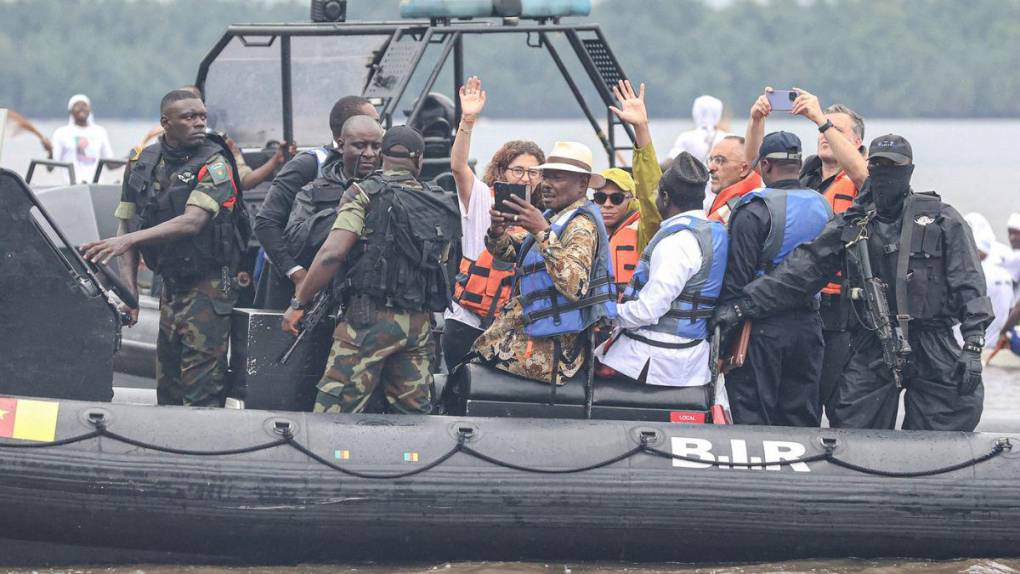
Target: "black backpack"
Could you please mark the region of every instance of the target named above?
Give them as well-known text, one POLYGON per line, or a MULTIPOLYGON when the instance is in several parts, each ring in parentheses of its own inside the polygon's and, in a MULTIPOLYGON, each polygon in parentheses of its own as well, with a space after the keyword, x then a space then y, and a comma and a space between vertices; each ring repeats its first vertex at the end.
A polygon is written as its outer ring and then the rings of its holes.
POLYGON ((301 266, 309 268, 316 254, 328 237, 336 218, 339 204, 347 185, 328 175, 314 180, 300 189, 296 195, 283 236, 289 252, 301 266))
POLYGON ((435 186, 415 181, 409 177, 376 175, 358 184, 371 199, 366 211, 364 230, 352 256, 347 283, 351 294, 367 295, 377 302, 409 311, 444 311, 452 299, 453 284, 460 258, 461 220, 455 195, 435 186))

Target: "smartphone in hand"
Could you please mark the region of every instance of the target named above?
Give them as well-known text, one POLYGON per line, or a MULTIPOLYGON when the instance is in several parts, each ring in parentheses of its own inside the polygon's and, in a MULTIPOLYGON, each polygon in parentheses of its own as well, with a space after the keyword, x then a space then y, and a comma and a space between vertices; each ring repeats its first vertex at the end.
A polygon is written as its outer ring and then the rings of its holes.
POLYGON ((512 196, 516 196, 526 201, 529 201, 527 186, 523 184, 516 184, 498 181, 494 183, 495 199, 495 209, 501 212, 508 213, 517 213, 508 207, 509 200, 512 196))
POLYGON ((773 111, 792 111, 793 103, 799 95, 798 91, 790 90, 775 90, 766 94, 770 105, 773 111))

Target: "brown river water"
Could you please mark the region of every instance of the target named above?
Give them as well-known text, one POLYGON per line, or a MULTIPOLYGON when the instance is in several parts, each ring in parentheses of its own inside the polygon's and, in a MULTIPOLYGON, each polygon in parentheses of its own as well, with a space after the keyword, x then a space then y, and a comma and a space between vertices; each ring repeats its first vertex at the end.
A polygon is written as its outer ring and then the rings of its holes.
POLYGON ((755 574, 759 573, 812 574, 1007 574, 1020 573, 1020 559, 966 559, 943 561, 838 559, 834 560, 805 560, 764 563, 695 565, 681 564, 576 563, 474 562, 450 563, 435 565, 382 566, 374 565, 301 565, 289 567, 156 566, 143 564, 125 567, 101 568, 69 568, 38 570, 10 570, 9 572, 65 573, 70 574, 164 574, 178 573, 195 574, 755 574))

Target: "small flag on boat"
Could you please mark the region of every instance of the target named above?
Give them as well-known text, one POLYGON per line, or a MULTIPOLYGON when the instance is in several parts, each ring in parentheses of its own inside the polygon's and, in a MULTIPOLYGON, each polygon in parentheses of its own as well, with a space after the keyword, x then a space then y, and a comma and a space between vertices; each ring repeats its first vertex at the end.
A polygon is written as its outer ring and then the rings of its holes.
POLYGON ((405 452, 403 455, 404 462, 419 462, 419 452, 405 452))
POLYGON ((19 399, 0 397, 0 438, 10 438, 33 441, 52 442, 55 437, 59 406, 58 402, 19 399))
POLYGON ((345 449, 341 450, 337 449, 339 450, 335 450, 335 458, 338 460, 350 460, 350 451, 345 449))

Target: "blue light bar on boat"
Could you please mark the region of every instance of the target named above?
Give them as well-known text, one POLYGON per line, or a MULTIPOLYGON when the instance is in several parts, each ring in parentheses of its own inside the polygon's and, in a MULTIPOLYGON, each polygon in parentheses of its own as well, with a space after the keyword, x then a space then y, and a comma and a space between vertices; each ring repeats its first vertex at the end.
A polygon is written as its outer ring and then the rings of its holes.
POLYGON ((501 17, 541 18, 555 18, 573 16, 588 16, 591 10, 592 0, 400 0, 400 13, 402 18, 470 18, 501 17))

